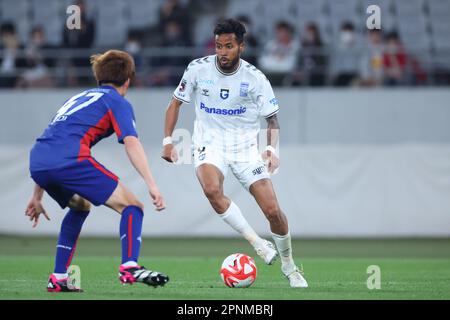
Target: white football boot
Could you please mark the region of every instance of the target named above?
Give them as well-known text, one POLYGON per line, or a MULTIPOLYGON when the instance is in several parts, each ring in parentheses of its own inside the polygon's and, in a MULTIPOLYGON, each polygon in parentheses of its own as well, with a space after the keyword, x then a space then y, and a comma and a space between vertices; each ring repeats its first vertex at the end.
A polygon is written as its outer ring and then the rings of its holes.
POLYGON ((276 261, 278 254, 277 250, 275 248, 274 244, 267 240, 263 240, 263 241, 260 247, 255 247, 256 252, 264 261, 267 265, 271 265, 276 261))
POLYGON ((295 288, 307 288, 308 284, 306 280, 303 276, 303 271, 298 269, 296 266, 294 270, 289 272, 285 272, 282 267, 282 272, 286 277, 289 281, 290 285, 290 287, 295 288))

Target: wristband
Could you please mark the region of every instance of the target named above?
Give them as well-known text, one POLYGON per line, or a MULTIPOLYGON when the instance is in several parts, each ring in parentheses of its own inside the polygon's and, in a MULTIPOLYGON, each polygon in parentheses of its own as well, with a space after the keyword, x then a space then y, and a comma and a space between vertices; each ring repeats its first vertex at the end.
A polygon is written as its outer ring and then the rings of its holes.
POLYGON ((173 143, 172 138, 171 136, 168 136, 164 138, 163 141, 163 146, 165 146, 169 144, 172 144, 173 143))
POLYGON ((275 148, 270 145, 268 145, 265 149, 265 151, 269 151, 274 154, 276 154, 276 152, 275 148))

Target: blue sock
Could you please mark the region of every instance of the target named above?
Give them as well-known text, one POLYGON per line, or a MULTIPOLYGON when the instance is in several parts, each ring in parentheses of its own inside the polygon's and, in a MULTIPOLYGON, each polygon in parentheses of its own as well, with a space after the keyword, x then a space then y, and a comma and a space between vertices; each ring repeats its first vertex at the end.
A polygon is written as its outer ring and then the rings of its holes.
POLYGON ((135 206, 128 206, 122 211, 122 215, 120 223, 120 237, 122 245, 122 264, 128 261, 133 261, 137 263, 139 257, 141 242, 141 238, 143 215, 143 211, 139 207, 135 206))
POLYGON ((75 251, 77 240, 82 228, 82 226, 90 211, 75 211, 70 209, 64 218, 62 222, 57 247, 55 262, 55 266, 54 273, 66 273, 68 268, 70 264, 75 251))

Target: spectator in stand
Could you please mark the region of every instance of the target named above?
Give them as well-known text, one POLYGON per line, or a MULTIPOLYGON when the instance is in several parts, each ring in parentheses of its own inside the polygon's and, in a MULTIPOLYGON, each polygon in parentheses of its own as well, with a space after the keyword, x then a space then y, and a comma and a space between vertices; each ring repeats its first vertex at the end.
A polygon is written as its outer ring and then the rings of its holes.
POLYGON ((176 20, 181 27, 182 37, 186 39, 187 42, 191 43, 192 39, 191 34, 189 9, 188 9, 187 5, 182 3, 178 0, 165 0, 160 9, 159 16, 159 28, 161 33, 166 32, 167 28, 167 24, 171 24, 176 20))
POLYGON ((386 47, 384 51, 383 57, 384 77, 384 81, 385 85, 389 86, 393 86, 397 85, 404 84, 406 80, 407 67, 407 56, 405 51, 396 32, 391 32, 386 38, 386 47))
POLYGON ((54 85, 48 67, 53 64, 53 59, 44 57, 42 51, 43 50, 52 48, 47 43, 44 30, 41 26, 37 26, 32 29, 30 36, 30 40, 25 49, 26 61, 26 70, 21 75, 17 83, 17 87, 51 87, 54 85))
MULTIPOLYGON (((177 55, 171 56, 169 55, 153 59, 153 65, 156 66, 156 70, 152 75, 150 81, 152 86, 173 86, 178 84, 180 72, 184 70, 186 65, 190 62, 190 58, 188 57, 177 55)), ((166 21, 164 33, 161 45, 165 48, 172 48, 171 52, 182 54, 179 49, 183 49, 191 45, 185 37, 181 26, 178 20, 166 21)))
POLYGON ((275 39, 269 41, 262 53, 259 59, 259 66, 269 77, 273 85, 282 85, 287 75, 290 75, 295 69, 297 62, 297 58, 300 48, 300 43, 294 36, 294 28, 287 22, 281 21, 276 24, 276 34, 275 39))
POLYGON ((305 27, 301 40, 302 51, 300 57, 300 71, 303 76, 302 76, 308 85, 313 86, 321 86, 325 85, 327 61, 327 57, 324 51, 324 44, 323 44, 319 29, 315 23, 308 23, 305 27))
POLYGON ((259 45, 259 40, 255 35, 253 31, 253 24, 250 18, 246 15, 241 15, 236 18, 245 26, 246 30, 245 39, 245 43, 246 49, 241 57, 255 66, 257 62, 256 56, 257 57, 259 45))
POLYGON ((360 69, 360 82, 359 82, 361 86, 378 86, 382 84, 383 80, 383 57, 384 47, 383 38, 381 30, 376 29, 372 29, 367 32, 367 38, 368 42, 365 51, 361 56, 360 69))
POLYGON ((332 55, 332 74, 334 79, 333 82, 335 86, 349 86, 356 82, 359 76, 360 47, 358 45, 357 37, 354 26, 351 22, 344 22, 341 27, 338 42, 335 48, 335 52, 332 55))
POLYGON ((25 66, 25 61, 19 57, 19 51, 23 49, 18 38, 15 27, 13 23, 5 22, 0 27, 0 49, 2 49, 2 54, 0 57, 0 87, 4 87, 11 88, 15 86, 17 81, 17 73, 20 68, 25 66))
POLYGON ((392 86, 410 84, 423 84, 427 78, 426 74, 422 69, 418 61, 411 55, 407 53, 397 33, 393 32, 386 37, 386 45, 383 57, 384 76, 384 81, 385 85, 392 86))
POLYGON ((135 63, 136 71, 135 77, 131 80, 134 87, 140 87, 144 86, 144 78, 145 76, 141 73, 145 58, 142 51, 143 47, 142 41, 143 37, 141 31, 135 30, 130 30, 128 33, 126 42, 124 46, 124 51, 131 55, 133 58, 135 63))

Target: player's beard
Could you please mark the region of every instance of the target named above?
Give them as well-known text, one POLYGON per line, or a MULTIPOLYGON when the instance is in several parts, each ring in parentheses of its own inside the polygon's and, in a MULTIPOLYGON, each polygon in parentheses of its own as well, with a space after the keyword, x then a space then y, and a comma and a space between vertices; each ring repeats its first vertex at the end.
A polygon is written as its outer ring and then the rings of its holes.
POLYGON ((222 70, 227 73, 230 73, 236 70, 238 64, 240 59, 240 49, 238 49, 238 52, 236 58, 230 61, 228 65, 225 65, 225 66, 220 63, 220 59, 219 61, 219 65, 222 70))

